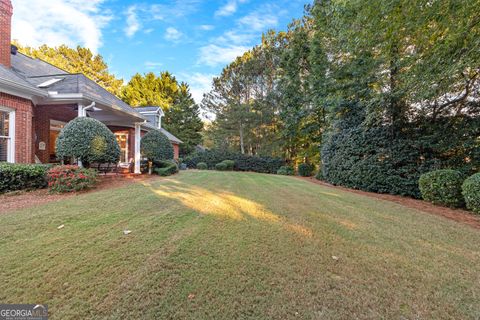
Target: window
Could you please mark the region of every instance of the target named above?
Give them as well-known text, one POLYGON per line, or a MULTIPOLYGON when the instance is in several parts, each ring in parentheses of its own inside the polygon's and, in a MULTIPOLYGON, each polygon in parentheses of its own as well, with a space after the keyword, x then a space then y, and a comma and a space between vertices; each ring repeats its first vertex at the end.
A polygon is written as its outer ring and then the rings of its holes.
POLYGON ((0 162, 14 162, 14 111, 1 107, 0 108, 0 162))
POLYGON ((115 135, 121 151, 120 156, 120 163, 127 163, 129 162, 128 155, 128 134, 124 133, 115 133, 115 135))

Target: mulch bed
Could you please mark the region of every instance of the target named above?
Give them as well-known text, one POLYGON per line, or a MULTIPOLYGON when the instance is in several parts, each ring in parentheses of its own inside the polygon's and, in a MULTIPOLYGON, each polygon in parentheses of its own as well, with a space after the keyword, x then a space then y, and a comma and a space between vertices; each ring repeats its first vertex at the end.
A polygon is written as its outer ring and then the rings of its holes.
POLYGON ((369 192, 337 186, 332 185, 322 181, 320 181, 312 177, 297 177, 297 178, 324 186, 358 194, 378 199, 385 200, 397 203, 410 208, 416 209, 420 211, 439 216, 465 224, 477 229, 480 229, 480 216, 477 216, 468 211, 459 209, 453 209, 434 205, 428 202, 411 198, 386 194, 381 194, 369 192))
POLYGON ((0 196, 0 214, 24 208, 32 207, 53 201, 57 201, 82 194, 93 192, 106 189, 121 187, 127 184, 148 179, 152 179, 157 176, 139 175, 100 175, 100 180, 96 187, 96 188, 84 191, 74 193, 54 194, 49 194, 47 189, 43 189, 39 190, 14 192, 0 196))

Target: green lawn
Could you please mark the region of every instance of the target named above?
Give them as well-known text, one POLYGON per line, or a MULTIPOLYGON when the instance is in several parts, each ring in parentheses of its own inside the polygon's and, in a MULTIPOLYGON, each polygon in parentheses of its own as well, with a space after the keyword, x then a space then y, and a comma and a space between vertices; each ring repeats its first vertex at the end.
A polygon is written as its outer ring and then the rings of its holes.
POLYGON ((191 171, 168 178, 160 178, 119 188, 90 193, 32 208, 0 215, 0 303, 47 303, 52 319, 141 319, 449 319, 478 319, 480 315, 480 231, 439 217, 408 209, 399 205, 321 186, 290 177, 247 173, 191 171), (122 233, 127 228, 133 232, 129 236, 122 233))

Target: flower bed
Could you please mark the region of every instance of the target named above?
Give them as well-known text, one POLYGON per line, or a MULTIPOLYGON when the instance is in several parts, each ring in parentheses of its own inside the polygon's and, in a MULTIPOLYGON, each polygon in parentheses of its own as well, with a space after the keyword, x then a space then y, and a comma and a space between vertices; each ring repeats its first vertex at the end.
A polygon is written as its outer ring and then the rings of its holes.
POLYGON ((93 169, 89 169, 81 168, 77 166, 68 165, 66 166, 57 166, 53 168, 48 171, 47 176, 48 185, 50 192, 58 193, 71 192, 78 191, 94 187, 97 181, 97 171, 93 169))

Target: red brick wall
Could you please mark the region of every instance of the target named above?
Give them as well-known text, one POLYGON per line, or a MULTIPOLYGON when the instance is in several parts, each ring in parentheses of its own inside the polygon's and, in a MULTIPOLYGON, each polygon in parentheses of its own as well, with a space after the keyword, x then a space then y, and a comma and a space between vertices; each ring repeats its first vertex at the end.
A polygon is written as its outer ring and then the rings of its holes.
POLYGON ((32 103, 30 100, 14 96, 0 92, 0 105, 15 110, 15 163, 32 163, 34 159, 33 154, 32 142, 33 138, 32 121, 33 114, 32 103))
POLYGON ((5 65, 3 66, 11 67, 11 55, 10 57, 11 49, 11 26, 12 6, 10 0, 0 0, 0 64, 5 65))
POLYGON ((50 156, 49 152, 50 146, 55 141, 50 141, 50 120, 55 120, 64 122, 68 122, 77 117, 78 113, 75 109, 77 105, 38 105, 34 107, 34 118, 36 138, 34 142, 35 146, 35 153, 42 163, 46 163, 50 162, 50 156), (45 150, 39 150, 39 142, 45 142, 46 146, 45 150))
POLYGON ((174 159, 177 160, 179 159, 179 145, 177 144, 173 144, 174 152, 174 159))

